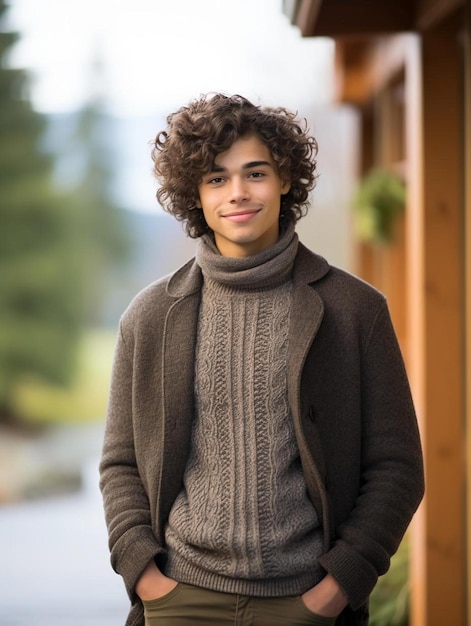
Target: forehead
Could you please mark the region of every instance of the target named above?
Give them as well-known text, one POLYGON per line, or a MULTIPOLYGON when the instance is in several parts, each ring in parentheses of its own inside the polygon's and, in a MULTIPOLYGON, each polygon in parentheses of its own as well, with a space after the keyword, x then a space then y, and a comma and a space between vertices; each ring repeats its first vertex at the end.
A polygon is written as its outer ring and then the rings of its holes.
POLYGON ((248 163, 260 161, 264 161, 273 166, 275 165, 269 147, 256 135, 252 134, 247 136, 240 137, 233 143, 229 149, 219 154, 215 157, 214 164, 218 166, 225 166, 229 164, 234 164, 238 163, 242 165, 248 163))

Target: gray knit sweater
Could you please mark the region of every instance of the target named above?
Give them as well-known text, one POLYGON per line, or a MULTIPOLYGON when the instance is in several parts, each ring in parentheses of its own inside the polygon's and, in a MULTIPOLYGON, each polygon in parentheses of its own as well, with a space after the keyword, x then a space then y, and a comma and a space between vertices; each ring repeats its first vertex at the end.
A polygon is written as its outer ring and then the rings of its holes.
POLYGON ((196 412, 192 434, 192 448, 185 474, 183 487, 171 510, 166 531, 168 558, 165 570, 168 575, 180 581, 220 591, 265 596, 297 595, 321 579, 323 574, 316 560, 322 549, 322 535, 315 510, 308 497, 300 463, 287 396, 288 328, 292 286, 290 276, 298 244, 294 231, 290 227, 272 249, 247 259, 228 259, 219 255, 210 238, 203 238, 198 247, 197 260, 203 271, 204 285, 199 319, 195 371, 196 412))

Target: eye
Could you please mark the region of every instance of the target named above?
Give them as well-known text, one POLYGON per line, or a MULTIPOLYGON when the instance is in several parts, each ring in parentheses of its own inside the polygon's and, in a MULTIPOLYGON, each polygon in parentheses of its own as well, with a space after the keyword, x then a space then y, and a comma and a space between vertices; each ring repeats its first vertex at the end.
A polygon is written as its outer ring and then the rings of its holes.
POLYGON ((218 176, 212 178, 207 181, 209 185, 210 184, 218 184, 222 183, 224 179, 222 177, 218 176))
POLYGON ((265 174, 266 173, 257 171, 258 172, 252 172, 249 174, 249 178, 258 179, 265 177, 265 174))

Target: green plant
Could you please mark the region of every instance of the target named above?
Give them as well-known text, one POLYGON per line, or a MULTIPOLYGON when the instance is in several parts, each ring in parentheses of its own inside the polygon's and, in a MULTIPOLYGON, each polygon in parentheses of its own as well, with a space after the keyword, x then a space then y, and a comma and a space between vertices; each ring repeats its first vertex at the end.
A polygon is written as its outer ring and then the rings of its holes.
POLYGON ((393 557, 391 561, 391 566, 388 572, 379 579, 378 583, 371 596, 370 601, 370 626, 407 626, 409 622, 409 585, 408 581, 409 571, 409 559, 408 542, 406 537, 401 544, 398 551, 393 557))
POLYGON ((387 242, 393 238, 395 218, 404 210, 406 192, 403 180, 396 174, 390 171, 375 169, 365 176, 358 188, 354 201, 355 217, 355 227, 357 235, 362 241, 377 242, 387 242))

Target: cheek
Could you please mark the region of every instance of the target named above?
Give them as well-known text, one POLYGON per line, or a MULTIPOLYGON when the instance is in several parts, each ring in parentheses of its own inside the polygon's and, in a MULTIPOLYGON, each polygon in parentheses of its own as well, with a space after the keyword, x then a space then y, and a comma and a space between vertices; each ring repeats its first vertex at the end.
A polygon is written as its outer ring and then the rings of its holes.
POLYGON ((206 188, 198 188, 196 196, 196 201, 200 207, 207 206, 211 206, 212 202, 214 202, 214 193, 211 193, 211 190, 206 188))
POLYGON ((201 194, 199 190, 200 189, 198 189, 194 197, 194 206, 195 206, 200 209, 202 208, 202 203, 201 194))
POLYGON ((197 199, 199 207, 209 212, 214 210, 216 208, 223 202, 223 198, 221 192, 215 189, 206 189, 199 192, 197 199))
POLYGON ((202 212, 207 223, 210 224, 212 221, 212 212, 209 207, 207 203, 203 201, 197 210, 201 211, 202 212))

